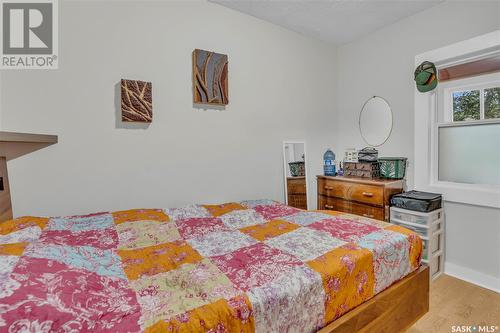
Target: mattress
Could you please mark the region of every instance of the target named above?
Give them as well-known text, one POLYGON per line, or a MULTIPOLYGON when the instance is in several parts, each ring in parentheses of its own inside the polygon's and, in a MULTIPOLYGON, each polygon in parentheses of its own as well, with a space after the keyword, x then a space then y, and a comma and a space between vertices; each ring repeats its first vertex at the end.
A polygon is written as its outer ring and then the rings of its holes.
POLYGON ((315 332, 388 287, 419 267, 423 243, 416 233, 398 226, 354 215, 331 211, 304 211, 269 200, 251 200, 217 205, 194 205, 170 209, 138 209, 79 216, 45 218, 41 217, 24 217, 0 223, 0 332, 315 332))

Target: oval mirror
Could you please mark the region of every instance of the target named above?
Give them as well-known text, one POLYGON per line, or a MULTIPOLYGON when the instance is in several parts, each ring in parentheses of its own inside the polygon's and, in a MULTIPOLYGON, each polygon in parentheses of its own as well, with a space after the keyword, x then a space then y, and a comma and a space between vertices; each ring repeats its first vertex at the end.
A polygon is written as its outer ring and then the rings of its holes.
POLYGON ((381 145, 387 141, 391 133, 393 124, 393 115, 390 106, 386 100, 378 96, 374 96, 366 101, 363 106, 359 116, 359 130, 364 141, 370 146, 376 147, 381 145))

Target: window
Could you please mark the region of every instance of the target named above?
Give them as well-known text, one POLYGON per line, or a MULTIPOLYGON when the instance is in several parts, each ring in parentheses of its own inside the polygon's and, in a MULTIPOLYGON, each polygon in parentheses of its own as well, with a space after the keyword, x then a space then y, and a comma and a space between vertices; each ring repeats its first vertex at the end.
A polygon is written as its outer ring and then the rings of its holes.
POLYGON ((463 203, 500 208, 500 30, 427 52, 415 57, 415 67, 424 61, 431 61, 436 65, 439 75, 439 84, 434 91, 423 94, 415 90, 414 143, 415 147, 414 164, 414 183, 417 190, 442 193, 444 200, 463 203))
POLYGON ((480 90, 470 90, 468 91, 463 91, 453 92, 452 95, 453 102, 452 107, 453 117, 453 121, 464 121, 477 120, 481 119, 480 112, 480 90))
POLYGON ((496 119, 500 118, 500 82, 499 86, 487 87, 481 89, 463 90, 453 90, 451 94, 452 101, 450 110, 452 113, 451 119, 455 122, 460 121, 465 121, 489 119, 496 119))
POLYGON ((500 120, 500 74, 494 73, 464 79, 449 81, 443 83, 439 85, 437 90, 439 107, 439 122, 466 122, 482 120, 500 120))
POLYGON ((437 121, 435 125, 436 139, 435 145, 436 157, 434 162, 435 174, 435 182, 445 182, 474 185, 487 185, 500 186, 500 73, 492 73, 471 77, 447 81, 441 84, 437 90, 437 121))
POLYGON ((500 87, 494 87, 492 88, 488 88, 483 91, 484 105, 484 111, 485 119, 495 119, 500 118, 500 87))
POLYGON ((438 157, 437 161, 438 167, 438 182, 446 182, 477 185, 487 185, 500 186, 500 123, 487 123, 483 124, 474 124, 466 126, 438 126, 438 157))

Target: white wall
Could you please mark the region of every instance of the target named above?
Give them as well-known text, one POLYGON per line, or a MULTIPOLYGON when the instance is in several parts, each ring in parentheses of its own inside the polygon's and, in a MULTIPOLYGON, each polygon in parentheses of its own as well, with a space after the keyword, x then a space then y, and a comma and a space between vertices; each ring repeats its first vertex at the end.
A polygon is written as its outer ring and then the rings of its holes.
MULTIPOLYGON (((331 122, 333 118, 335 49, 330 46, 223 7, 203 1, 119 2, 66 2, 60 1, 60 61, 58 71, 6 71, 2 77, 2 130, 8 130, 59 134, 59 144, 9 162, 15 215, 47 215, 70 214, 138 207, 170 207, 196 202, 220 202, 250 198, 283 199, 283 180, 282 141, 288 139, 303 139, 307 141, 310 184, 315 185, 314 176, 321 171, 321 156, 332 140, 331 122), (192 104, 191 53, 195 47, 229 54, 229 106, 223 111, 195 109, 192 104), (147 128, 122 128, 116 121, 116 85, 121 78, 153 81, 154 122, 147 128)), ((309 191, 310 201, 315 204, 314 191, 309 191)))
MULTIPOLYGON (((462 1, 450 1, 429 9, 371 34, 360 40, 340 47, 338 51, 338 59, 337 94, 338 98, 336 128, 337 134, 335 148, 339 153, 352 146, 363 147, 363 141, 357 129, 358 114, 365 100, 374 95, 379 95, 387 99, 391 105, 394 115, 394 127, 391 137, 380 149, 380 156, 405 156, 409 158, 410 168, 408 175, 409 188, 413 183, 413 139, 414 85, 413 76, 415 56, 420 53, 493 31, 500 28, 500 2, 462 1)), ((500 279, 500 210, 476 206, 471 206, 454 203, 445 203, 447 218, 446 263, 450 267, 470 269, 484 276, 500 279)))

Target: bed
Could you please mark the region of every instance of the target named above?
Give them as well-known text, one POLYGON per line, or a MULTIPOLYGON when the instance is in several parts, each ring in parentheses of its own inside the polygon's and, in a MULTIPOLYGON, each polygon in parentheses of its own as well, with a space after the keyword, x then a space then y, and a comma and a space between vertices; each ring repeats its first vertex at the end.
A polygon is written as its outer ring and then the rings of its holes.
POLYGON ((138 209, 78 216, 45 218, 37 217, 24 217, 0 223, 0 332, 319 332, 398 332, 404 330, 428 310, 428 269, 421 266, 422 241, 415 232, 376 220, 333 211, 304 211, 269 200, 250 200, 216 205, 193 205, 169 209, 138 209))

